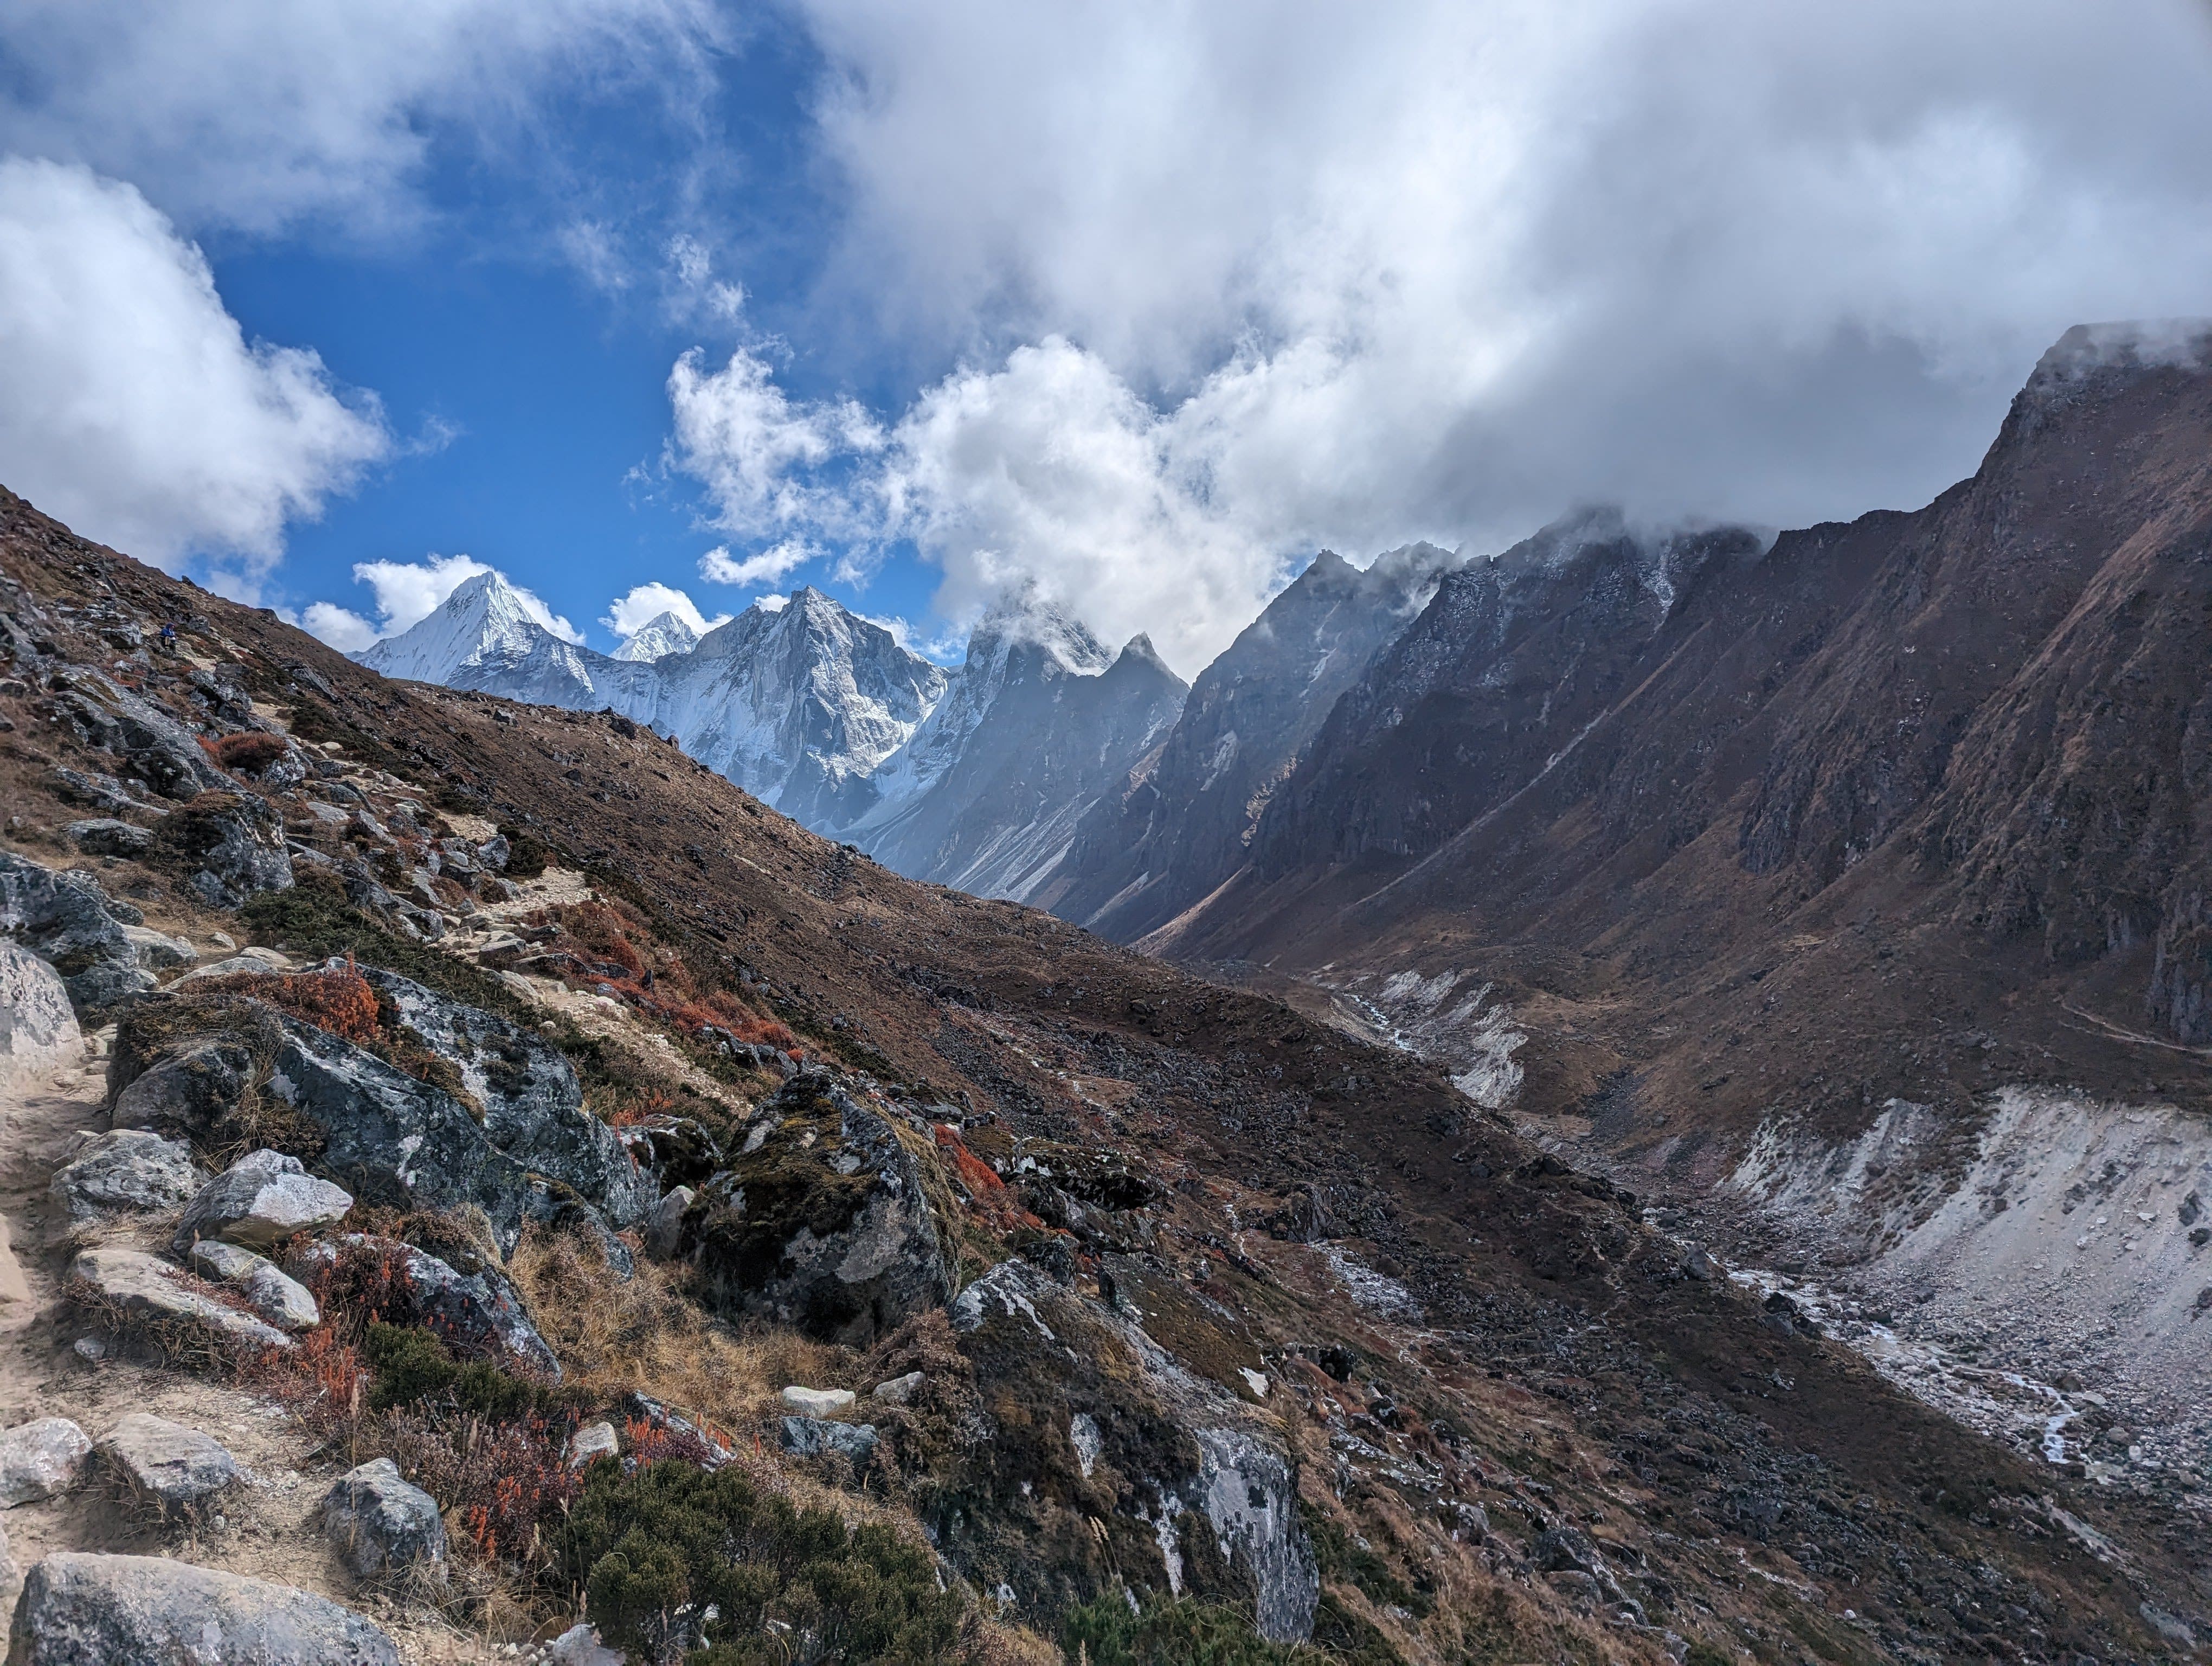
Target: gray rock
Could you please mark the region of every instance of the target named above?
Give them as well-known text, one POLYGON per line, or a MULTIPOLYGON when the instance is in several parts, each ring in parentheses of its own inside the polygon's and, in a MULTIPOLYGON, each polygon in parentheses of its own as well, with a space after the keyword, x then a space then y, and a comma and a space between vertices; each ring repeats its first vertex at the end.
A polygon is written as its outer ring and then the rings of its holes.
POLYGON ((850 1424, 799 1416, 787 1416, 781 1419, 781 1442, 785 1450, 805 1457, 834 1454, 842 1456, 856 1462, 864 1461, 878 1443, 878 1432, 873 1424, 850 1424))
POLYGON ((482 1263, 464 1273, 445 1261, 395 1240, 351 1233, 337 1242, 313 1244, 294 1258, 286 1270, 305 1283, 335 1263, 340 1247, 368 1246, 400 1262, 412 1305, 407 1314, 386 1314, 391 1322, 428 1325, 464 1353, 501 1354, 527 1374, 558 1383, 562 1371, 555 1355, 532 1322, 513 1285, 494 1268, 482 1263))
POLYGON ((306 1174, 298 1159, 265 1148, 246 1156, 192 1197, 173 1236, 173 1249, 181 1256, 200 1238, 216 1238, 252 1249, 265 1249, 298 1232, 315 1230, 339 1222, 353 1206, 353 1197, 342 1188, 306 1174))
POLYGON ((476 859, 481 866, 495 873, 503 873, 511 854, 511 843, 504 835, 498 835, 477 846, 475 851, 476 859))
POLYGON ((123 932, 133 947, 139 965, 145 970, 158 970, 191 963, 198 958, 197 951, 188 940, 141 926, 125 926, 123 932))
POLYGON ((133 770, 163 797, 181 800, 227 785, 226 777, 214 765, 191 731, 157 705, 95 672, 73 666, 66 673, 56 702, 68 725, 91 745, 111 751, 128 762, 133 770))
POLYGON ((0 933, 15 937, 51 964, 62 977, 74 1008, 81 1017, 102 1013, 155 985, 154 976, 138 965, 137 949, 125 934, 125 926, 142 923, 143 915, 107 897, 88 873, 52 870, 15 853, 0 851, 0 933))
POLYGON ((129 810, 159 816, 167 813, 166 808, 137 799, 117 777, 100 772, 58 768, 53 773, 59 784, 60 795, 67 800, 88 805, 113 815, 129 810))
POLYGON ((881 1402, 899 1406, 909 1405, 924 1383, 924 1373, 918 1370, 878 1383, 873 1389, 872 1397, 881 1402))
POLYGON ((358 1467, 337 1481, 323 1502, 325 1533, 342 1561, 356 1578, 389 1578, 417 1567, 431 1571, 442 1580, 447 1540, 439 1508, 430 1495, 404 1480, 392 1458, 380 1458, 358 1467))
POLYGON ((0 1529, 0 1609, 11 1612, 22 1588, 23 1576, 21 1567, 13 1556, 4 1529, 0 1529))
POLYGON ((83 1037, 62 977, 46 961, 14 942, 0 939, 0 1095, 15 1095, 33 1080, 82 1055, 83 1037))
POLYGON ((152 845, 154 831, 112 817, 80 820, 69 824, 66 831, 70 840, 87 854, 129 857, 142 854, 152 845))
POLYGON ((253 893, 289 889, 295 882, 281 814, 267 800, 252 792, 206 792, 163 821, 153 854, 169 856, 189 871, 188 885, 210 908, 237 909, 253 893))
POLYGON ((321 1321, 318 1305, 312 1293, 264 1258, 247 1250, 226 1243, 203 1241, 192 1246, 189 1259, 194 1270, 214 1281, 238 1287, 264 1320, 283 1330, 296 1332, 312 1329, 321 1321))
MULTIPOLYGON (((190 1140, 205 1135, 221 1115, 241 1104, 252 1084, 255 1064, 250 1049, 236 1042, 207 1041, 167 1056, 134 1078, 113 1097, 109 1120, 115 1128, 141 1128, 190 1140)), ((113 1062, 121 1063, 126 1055, 118 1051, 113 1062)), ((198 973, 191 973, 179 982, 188 982, 198 973)))
POLYGON ((220 1444, 198 1429, 146 1413, 132 1413, 123 1417, 94 1449, 118 1477, 144 1501, 156 1505, 167 1515, 193 1515, 244 1480, 244 1472, 235 1460, 220 1444))
POLYGON ((121 1247, 104 1246, 82 1251, 71 1263, 70 1275, 82 1298, 125 1322, 148 1325, 177 1340, 212 1346, 235 1354, 255 1355, 264 1348, 293 1347, 291 1336, 190 1285, 180 1270, 149 1254, 121 1247))
POLYGON ((619 1455, 618 1439, 613 1424, 603 1420, 579 1428, 569 1443, 568 1460, 572 1468, 580 1468, 602 1456, 613 1457, 619 1455))
POLYGON ((657 1260, 672 1260, 680 1251, 684 1216, 696 1195, 690 1186, 678 1186, 669 1192, 647 1217, 644 1230, 644 1247, 648 1256, 657 1260))
POLYGON ((61 1417, 49 1417, 21 1425, 0 1433, 0 1508, 46 1499, 72 1489, 80 1480, 93 1445, 77 1424, 61 1417))
POLYGON ((954 1291, 950 1253, 926 1195, 921 1161, 899 1139, 890 1122, 829 1071, 813 1068, 787 1081, 758 1111, 755 1131, 728 1170, 708 1180, 685 1219, 685 1237, 700 1272, 698 1290, 720 1308, 788 1322, 820 1339, 863 1347, 918 1313, 945 1304, 954 1291))
POLYGON ((185 1146, 149 1130, 124 1128, 95 1135, 73 1160, 54 1173, 49 1184, 52 1196, 75 1222, 92 1221, 109 1213, 161 1212, 182 1207, 207 1181, 185 1146))
POLYGON ((370 1621, 319 1596, 164 1558, 59 1553, 47 1556, 30 1570, 15 1613, 8 1666, 400 1666, 401 1657, 391 1640, 370 1621))
POLYGON ((783 1403, 793 1412, 806 1417, 822 1419, 848 1409, 856 1402, 854 1391, 845 1389, 822 1389, 792 1384, 782 1389, 781 1397, 783 1403))
POLYGON ((595 1626, 581 1622, 560 1635, 548 1646, 543 1658, 543 1666, 628 1666, 628 1657, 605 1646, 595 1626))

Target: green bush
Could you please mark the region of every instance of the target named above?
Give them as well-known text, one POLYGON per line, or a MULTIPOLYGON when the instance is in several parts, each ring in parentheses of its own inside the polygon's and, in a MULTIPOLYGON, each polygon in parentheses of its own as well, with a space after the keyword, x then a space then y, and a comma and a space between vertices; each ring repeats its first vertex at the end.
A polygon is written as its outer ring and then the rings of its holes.
POLYGON ((459 1410, 495 1422, 518 1421, 535 1413, 558 1412, 562 1398, 481 1361, 454 1362, 441 1339, 425 1329, 371 1322, 364 1336, 363 1353, 376 1373, 369 1400, 372 1408, 380 1410, 447 1395, 459 1410))
POLYGON ((1060 1645, 1070 1662, 1086 1658, 1090 1666, 1328 1666, 1328 1656, 1303 1645, 1272 1643, 1259 1637, 1249 1619, 1234 1610, 1188 1599, 1150 1602, 1135 1613, 1120 1595, 1109 1595, 1070 1613, 1063 1628, 1060 1645))
POLYGON ((927 1666, 952 1660, 963 1614, 958 1596, 940 1589, 930 1556, 878 1525, 851 1529, 831 1511, 795 1509, 786 1500, 761 1492, 733 1467, 708 1472, 679 1462, 651 1462, 626 1476, 616 1463, 595 1463, 557 1545, 561 1575, 585 1590, 587 1614, 608 1644, 654 1666, 780 1666, 796 1659, 927 1666))

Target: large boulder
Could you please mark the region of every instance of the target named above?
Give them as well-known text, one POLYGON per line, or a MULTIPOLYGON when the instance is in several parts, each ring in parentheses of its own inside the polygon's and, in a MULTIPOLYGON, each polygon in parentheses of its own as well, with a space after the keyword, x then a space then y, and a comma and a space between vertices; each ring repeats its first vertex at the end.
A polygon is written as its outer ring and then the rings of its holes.
POLYGON ((188 886, 210 908, 237 909, 253 893, 289 889, 295 883, 282 813, 264 798, 250 792, 206 791, 162 820, 151 854, 167 859, 186 872, 188 886))
POLYGON ((265 1148, 242 1158, 191 1198, 174 1233, 172 1248, 181 1256, 202 1238, 217 1239, 255 1250, 266 1249, 299 1232, 313 1231, 341 1221, 353 1206, 353 1197, 340 1187, 307 1174, 297 1158, 265 1148))
POLYGON ((82 1304, 118 1324, 149 1330, 165 1350, 186 1353, 215 1351, 236 1358, 255 1356, 265 1349, 294 1347, 292 1337, 208 1292, 179 1269, 149 1253, 117 1246, 88 1248, 76 1256, 70 1268, 70 1294, 82 1304))
POLYGON ((14 942, 0 939, 0 1097, 17 1096, 33 1081, 82 1055, 82 1035, 61 975, 43 959, 14 942))
POLYGON ((0 1508, 36 1501, 70 1490, 80 1480, 93 1444, 76 1424, 66 1418, 47 1417, 21 1425, 0 1433, 0 1508))
POLYGON ((438 1505, 427 1493, 404 1481, 392 1458, 380 1458, 356 1468, 340 1479, 324 1499, 323 1517, 325 1535, 342 1561, 356 1578, 389 1578, 417 1568, 442 1578, 447 1539, 438 1505))
MULTIPOLYGON (((146 1129, 186 1140, 204 1139, 224 1114, 241 1105, 253 1085, 256 1057, 251 1046, 237 1040, 206 1040, 161 1057, 153 1066, 135 1075, 112 1097, 109 1119, 113 1128, 146 1129)), ((120 1049, 111 1062, 111 1071, 125 1058, 120 1049)))
POLYGON ((319 1307, 311 1292, 262 1256, 233 1243, 204 1240, 192 1245, 188 1260, 193 1270, 212 1281, 237 1288, 262 1318, 280 1329, 296 1332, 312 1329, 320 1322, 319 1307))
POLYGON ((74 870, 56 871, 13 852, 0 851, 0 933, 16 939, 51 964, 63 980, 73 1007, 81 1017, 104 1013, 155 985, 155 976, 139 964, 138 952, 124 927, 143 923, 137 909, 107 897, 92 875, 74 870))
POLYGON ((368 1620, 307 1592, 162 1558, 57 1553, 31 1568, 15 1612, 8 1666, 400 1666, 401 1657, 392 1642, 368 1620))
POLYGON ((133 857, 144 854, 153 843, 154 830, 112 817, 79 820, 70 824, 65 830, 71 841, 88 854, 133 857))
POLYGON ((119 1481, 142 1501, 169 1517, 198 1516, 244 1480, 244 1471, 227 1449, 199 1430, 149 1414, 135 1412, 124 1416, 94 1449, 119 1481))
POLYGON ((122 1129, 94 1135, 70 1162, 55 1172, 49 1184, 52 1195, 74 1223, 83 1224, 118 1213, 163 1212, 181 1207, 195 1195, 207 1181, 186 1146, 148 1130, 122 1129))
POLYGON ((946 1556, 980 1584, 1010 1584, 1030 1611, 1050 1613, 1129 1584, 1244 1606, 1270 1640, 1309 1638, 1318 1599, 1317 1565, 1298 1515, 1295 1463, 1279 1420, 1254 1401, 1237 1362, 1258 1357, 1247 1339, 1206 1328, 1216 1315, 1162 1286, 1115 1304, 1091 1297, 1025 1259, 1003 1262, 963 1289, 950 1308, 951 1324, 978 1399, 967 1443, 941 1499, 934 1540, 946 1556), (1182 1346, 1197 1348, 1206 1369, 1167 1353, 1133 1314, 1171 1326, 1182 1346), (1246 1393, 1206 1373, 1212 1371, 1245 1383, 1246 1393))
POLYGON ((864 1347, 917 1313, 944 1305, 954 1291, 952 1251, 928 1194, 950 1198, 929 1155, 907 1145, 889 1117, 860 1098, 853 1085, 827 1071, 811 1069, 791 1079, 757 1112, 757 1127, 731 1169, 708 1181, 685 1215, 684 1240, 700 1270, 700 1292, 722 1309, 790 1322, 816 1337, 864 1347))
POLYGON ((388 1260, 406 1294, 404 1310, 387 1310, 383 1316, 392 1322, 418 1324, 434 1330, 460 1353, 495 1357, 531 1376, 559 1382, 562 1373, 556 1356, 534 1326, 514 1286, 495 1268, 481 1262, 462 1268, 408 1243, 364 1234, 349 1234, 337 1240, 308 1246, 293 1257, 286 1270, 310 1287, 329 1276, 343 1255, 372 1254, 388 1260))
POLYGON ((191 729, 154 702, 98 672, 74 666, 53 678, 57 704, 64 719, 86 743, 115 754, 134 775, 162 797, 181 800, 228 784, 191 729))

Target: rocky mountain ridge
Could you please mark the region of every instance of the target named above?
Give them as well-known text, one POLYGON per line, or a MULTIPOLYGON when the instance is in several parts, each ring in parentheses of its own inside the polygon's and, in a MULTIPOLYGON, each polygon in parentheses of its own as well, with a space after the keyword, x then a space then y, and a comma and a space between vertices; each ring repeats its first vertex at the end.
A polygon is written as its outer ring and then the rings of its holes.
POLYGON ((2166 1501, 2100 1487, 2025 1438, 1996 1444, 1907 1398, 1783 1302, 1738 1287, 1606 1182, 1534 1148, 1419 1059, 1118 948, 1042 913, 908 881, 778 815, 632 721, 375 678, 274 619, 189 589, 0 497, 0 765, 11 870, 53 902, 8 915, 9 953, 59 992, 36 1091, 14 1098, 0 1190, 25 1279, 0 1351, 0 1451, 58 1455, 4 1523, 27 1573, 15 1634, 27 1659, 77 1660, 44 1639, 98 1634, 112 1658, 196 1613, 214 1661, 332 1658, 482 1661, 590 1629, 635 1660, 830 1651, 864 1660, 1634 1661, 2181 1658, 2201 1614, 2195 1521, 2166 1501), (149 1444, 197 1457, 173 1508, 150 1486, 149 1444), (125 1517, 95 1510, 92 1474, 149 1476, 125 1517), (257 1067, 264 1047, 324 1061, 321 1084, 257 1067), (314 1630, 295 1657, 269 1646, 277 1620, 314 1630), (556 1187, 514 1151, 573 1158, 556 1187), (380 1584, 376 1566, 418 1568, 431 1587, 380 1584), (64 1015, 100 1050, 70 1065, 64 1015), (216 781, 176 768, 179 735, 216 781))

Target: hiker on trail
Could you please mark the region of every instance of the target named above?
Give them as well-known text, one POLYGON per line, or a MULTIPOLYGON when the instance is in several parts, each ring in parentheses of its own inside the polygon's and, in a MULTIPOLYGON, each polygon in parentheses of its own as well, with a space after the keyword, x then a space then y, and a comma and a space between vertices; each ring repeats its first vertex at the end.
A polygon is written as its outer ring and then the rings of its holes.
POLYGON ((160 641, 162 651, 173 655, 178 650, 179 634, 173 623, 164 622, 160 631, 160 641))

